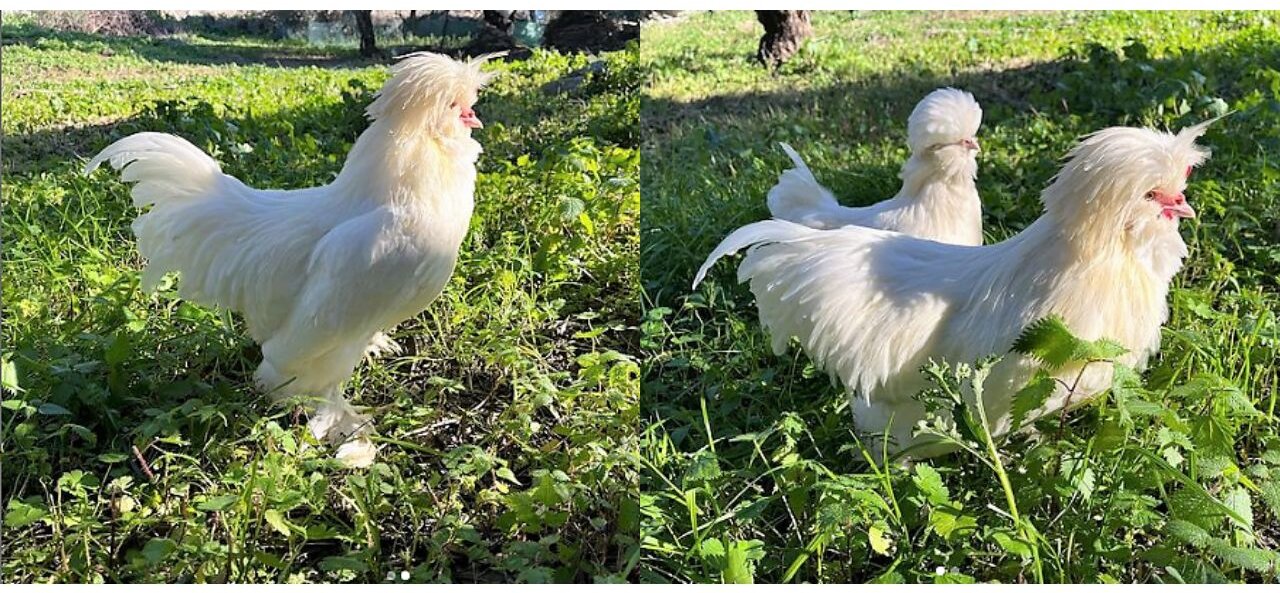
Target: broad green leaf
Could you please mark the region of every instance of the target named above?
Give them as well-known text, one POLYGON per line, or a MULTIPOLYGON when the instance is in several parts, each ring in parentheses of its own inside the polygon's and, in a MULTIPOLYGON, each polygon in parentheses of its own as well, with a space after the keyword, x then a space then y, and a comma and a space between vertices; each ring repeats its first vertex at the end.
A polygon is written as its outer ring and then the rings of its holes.
POLYGON ((738 584, 750 584, 754 582, 754 562, 764 557, 763 542, 759 540, 750 540, 748 541, 733 541, 728 548, 726 558, 726 565, 723 575, 725 583, 738 584))
POLYGON ((1260 497, 1266 505, 1272 516, 1272 519, 1280 521, 1280 479, 1274 478, 1261 484, 1259 493, 1260 497))
POLYGON ((1073 354, 1073 358, 1077 360, 1113 360, 1128 352, 1128 349, 1116 341, 1106 338, 1102 338, 1094 341, 1079 341, 1076 350, 1073 354))
POLYGON ((930 511, 929 520, 929 527, 939 536, 947 541, 951 541, 952 536, 968 533, 977 526, 977 518, 964 512, 962 508, 956 502, 950 505, 936 507, 930 511))
POLYGON ((274 509, 267 509, 264 513, 264 519, 270 526, 283 535, 290 536, 291 529, 289 524, 278 510, 274 509))
POLYGON ((329 556, 318 562, 318 567, 322 570, 328 572, 336 572, 342 570, 349 570, 361 575, 367 570, 367 564, 358 558, 347 556, 329 556))
POLYGON ((227 508, 239 500, 241 496, 234 494, 228 494, 210 498, 197 504, 196 509, 203 511, 220 511, 227 508))
POLYGON ((55 404, 46 402, 37 407, 37 413, 44 415, 50 415, 54 416, 71 415, 71 412, 62 406, 55 404))
POLYGON ((1014 395, 1012 405, 1011 415, 1012 423, 1010 431, 1013 432, 1018 430, 1029 413, 1041 408, 1049 396, 1053 394, 1057 387, 1057 381, 1045 370, 1039 369, 1029 382, 1014 395))
POLYGON ((1252 501, 1248 491, 1242 486, 1236 486, 1227 492, 1223 498, 1222 502, 1239 516, 1241 519, 1231 519, 1250 532, 1254 529, 1254 521, 1252 507, 1252 501))
POLYGON ((872 549, 877 553, 886 556, 890 556, 893 545, 893 542, 887 534, 887 526, 880 522, 876 522, 869 527, 868 532, 868 541, 872 549))
POLYGON ((19 380, 18 375, 14 361, 7 356, 0 360, 0 388, 11 393, 19 393, 23 391, 19 384, 19 380))
POLYGON ((167 538, 153 538, 145 544, 141 552, 142 556, 148 565, 153 566, 159 565, 163 561, 177 549, 177 544, 173 541, 167 538))
POLYGON ((1025 559, 1031 558, 1032 551, 1030 546, 1013 535, 1000 531, 991 534, 993 538, 1000 547, 1007 552, 1021 557, 1025 559))
POLYGON ((11 499, 8 504, 3 521, 4 527, 15 528, 22 527, 33 523, 42 519, 49 513, 44 509, 15 499, 11 499))

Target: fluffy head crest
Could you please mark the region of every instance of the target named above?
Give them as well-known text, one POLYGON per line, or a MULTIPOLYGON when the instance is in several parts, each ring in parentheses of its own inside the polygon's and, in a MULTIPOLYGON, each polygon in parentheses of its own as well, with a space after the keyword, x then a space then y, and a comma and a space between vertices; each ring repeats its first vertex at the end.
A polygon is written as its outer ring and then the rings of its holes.
POLYGON ((909 118, 908 125, 908 143, 912 153, 920 153, 931 146, 954 143, 966 138, 974 139, 981 123, 982 111, 975 99, 970 93, 952 88, 942 88, 932 92, 917 104, 909 118))
POLYGON ((377 93, 377 97, 365 111, 372 120, 392 119, 436 134, 451 135, 456 114, 451 113, 451 105, 456 101, 474 102, 478 91, 493 78, 494 74, 480 70, 484 63, 506 52, 489 54, 463 61, 455 60, 445 55, 427 52, 417 52, 402 56, 391 68, 391 77, 377 93), (418 122, 404 121, 418 118, 418 122))
POLYGON ((1067 154, 1067 162, 1041 196, 1047 213, 1074 230, 1087 232, 1091 226, 1103 233, 1113 233, 1116 223, 1123 224, 1126 211, 1141 202, 1146 193, 1154 189, 1182 192, 1191 169, 1209 157, 1209 151, 1196 145, 1195 141, 1215 119, 1187 128, 1176 134, 1143 128, 1111 127, 1088 135, 1067 154))

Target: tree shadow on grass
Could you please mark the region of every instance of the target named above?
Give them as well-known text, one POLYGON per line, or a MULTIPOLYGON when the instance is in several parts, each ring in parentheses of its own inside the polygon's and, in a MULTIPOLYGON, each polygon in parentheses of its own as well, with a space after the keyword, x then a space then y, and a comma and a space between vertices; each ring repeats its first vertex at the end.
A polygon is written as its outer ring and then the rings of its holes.
MULTIPOLYGON (((332 46, 311 46, 300 43, 286 43, 250 37, 205 36, 201 42, 194 42, 191 35, 119 36, 95 35, 72 31, 59 31, 29 23, 5 24, 0 41, 4 46, 15 45, 46 48, 59 47, 97 53, 108 56, 126 54, 150 61, 203 65, 257 65, 280 68, 315 67, 333 69, 356 68, 394 61, 395 57, 417 51, 432 51, 460 58, 477 56, 488 51, 470 44, 435 46, 407 43, 393 43, 381 45, 382 55, 374 57, 361 56, 358 49, 332 46)), ((526 59, 532 52, 526 48, 513 48, 504 59, 509 60, 526 59)))

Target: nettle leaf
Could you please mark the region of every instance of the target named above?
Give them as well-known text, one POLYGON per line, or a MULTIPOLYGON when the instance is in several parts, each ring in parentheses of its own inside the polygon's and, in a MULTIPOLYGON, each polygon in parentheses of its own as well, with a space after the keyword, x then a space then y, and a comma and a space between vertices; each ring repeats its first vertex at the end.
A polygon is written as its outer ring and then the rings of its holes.
POLYGON ((915 474, 912 478, 913 482, 930 503, 937 505, 945 505, 950 502, 949 493, 940 475, 935 469, 926 464, 920 464, 915 467, 915 474))
POLYGON ((585 202, 579 198, 567 196, 562 196, 558 199, 557 206, 557 211, 562 221, 568 222, 578 218, 585 212, 586 206, 585 202))
POLYGON ((1050 369, 1057 369, 1073 359, 1081 341, 1072 334, 1060 316, 1051 315, 1040 319, 1027 326, 1015 341, 1011 349, 1013 352, 1029 356, 1037 360, 1050 369))
POLYGON ((764 543, 760 540, 755 539, 743 541, 733 541, 727 549, 725 560, 726 564, 723 574, 724 583, 737 584, 753 584, 753 580, 755 562, 764 558, 764 543))
POLYGON ((1086 361, 1113 360, 1128 351, 1125 347, 1113 340, 1106 338, 1090 341, 1076 337, 1065 324, 1061 317, 1054 314, 1034 322, 1025 328, 1011 348, 1013 352, 1029 356, 1037 360, 1049 370, 1055 370, 1073 361, 1086 361))
POLYGON ((1073 357, 1077 360, 1112 360, 1117 358, 1130 351, 1118 342, 1108 338, 1102 338, 1094 341, 1079 341, 1073 357))
POLYGON ((1242 486, 1237 486, 1229 491, 1222 500, 1223 504, 1240 516, 1239 520, 1233 517, 1230 519, 1234 522, 1238 524, 1247 531, 1252 531, 1254 527, 1254 521, 1252 509, 1252 500, 1247 490, 1242 486))
POLYGON ((1028 414, 1042 407, 1049 396, 1053 394, 1057 386, 1056 380, 1044 369, 1039 369, 1025 386, 1016 393, 1013 398, 1011 415, 1012 421, 1010 432, 1016 432, 1022 425, 1028 414))
POLYGON ((698 551, 699 557, 713 569, 723 571, 726 559, 726 550, 724 544, 717 538, 709 538, 702 541, 698 551))
POLYGON ((1153 416, 1161 414, 1164 408, 1145 399, 1148 394, 1147 390, 1143 387, 1140 375, 1130 366, 1114 363, 1111 390, 1112 397, 1119 415, 1120 425, 1129 427, 1133 426, 1133 416, 1153 416))
POLYGON ((1233 546, 1224 540, 1214 539, 1208 543, 1207 548, 1213 555, 1227 563, 1242 569, 1260 572, 1270 572, 1275 569, 1278 557, 1276 553, 1266 550, 1233 546))
POLYGON ((1209 399, 1232 416, 1245 417, 1260 417, 1265 415, 1255 407, 1249 397, 1231 380, 1213 373, 1199 373, 1186 382, 1170 391, 1170 396, 1189 402, 1199 402, 1209 399))
POLYGON ((1175 519, 1170 521, 1166 524, 1165 529, 1169 535, 1183 542, 1198 548, 1204 547, 1213 539, 1209 532, 1200 526, 1184 520, 1175 519))
POLYGON ((1091 467, 1087 458, 1075 457, 1062 461, 1062 472, 1069 477, 1069 482, 1075 492, 1079 493, 1084 500, 1090 500, 1096 488, 1096 476, 1094 471, 1091 467))
POLYGON ((708 450, 703 450, 693 456, 685 473, 684 480, 684 484, 693 484, 706 482, 719 477, 722 473, 718 457, 712 452, 708 450))
POLYGON ((1274 519, 1280 519, 1280 480, 1271 479, 1265 482, 1260 487, 1260 497, 1267 507, 1274 519))
POLYGON ((1226 514, 1209 498, 1204 494, 1193 488, 1182 488, 1169 496, 1168 501, 1171 510, 1174 517, 1196 525, 1206 530, 1215 528, 1226 514))

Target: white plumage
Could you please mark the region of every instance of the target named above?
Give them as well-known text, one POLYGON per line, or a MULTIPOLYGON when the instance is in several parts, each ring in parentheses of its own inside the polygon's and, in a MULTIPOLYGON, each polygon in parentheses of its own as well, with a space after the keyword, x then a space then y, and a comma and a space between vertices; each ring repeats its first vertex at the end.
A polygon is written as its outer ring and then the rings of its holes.
POLYGON ((179 293, 184 299, 241 312, 250 336, 262 346, 263 360, 254 377, 259 387, 278 398, 305 396, 318 401, 309 425, 317 437, 342 443, 337 456, 354 465, 368 465, 375 455, 367 419, 344 400, 342 387, 364 355, 399 349, 383 332, 420 312, 440 294, 452 272, 472 211, 479 144, 470 137, 470 128, 481 126, 471 107, 490 76, 479 68, 489 56, 462 63, 438 54, 411 54, 391 67, 392 75, 366 111, 373 123, 356 140, 338 177, 329 185, 299 190, 257 190, 222 172, 217 163, 184 139, 161 133, 137 133, 107 147, 87 164, 86 174, 105 161, 121 171, 124 182, 137 182, 132 191, 134 206, 148 209, 132 223, 139 251, 149 262, 143 275, 143 289, 152 292, 168 271, 181 272, 179 293))
POLYGON ((831 229, 852 225, 895 231, 942 242, 965 245, 981 245, 982 239, 981 205, 975 184, 977 143, 976 134, 981 123, 982 110, 970 93, 950 88, 933 91, 917 104, 908 121, 908 144, 913 154, 899 172, 904 184, 894 197, 866 207, 845 207, 840 205, 830 191, 819 183, 798 154, 787 144, 781 145, 796 167, 784 172, 766 197, 772 216, 817 229, 831 229))
MULTIPOLYGON (((887 231, 852 226, 820 231, 790 222, 774 220, 750 224, 734 232, 717 247, 697 275, 695 287, 715 260, 749 246, 738 272, 739 281, 750 282, 762 323, 771 335, 774 352, 781 354, 795 336, 813 362, 839 379, 851 393, 857 431, 876 436, 889 427, 891 453, 918 444, 912 433, 925 410, 911 397, 927 386, 919 370, 929 359, 971 363, 993 354, 1005 354, 1027 324, 1054 313, 1062 318, 1075 334, 1088 340, 1109 336, 1130 350, 1120 361, 1141 368, 1160 346, 1160 326, 1167 319, 1166 291, 1188 251, 1178 232, 1178 218, 1195 216, 1182 195, 1190 169, 1208 156, 1194 142, 1208 123, 1173 134, 1133 128, 1109 128, 1086 138, 1068 154, 1068 161, 1042 195, 1045 213, 1021 234, 989 247, 948 245, 887 231)), ((1010 354, 993 369, 986 386, 987 413, 998 435, 1008 430, 1011 396, 1028 381, 1038 365, 1024 356, 1010 354)), ((1071 403, 1078 403, 1111 385, 1110 365, 1090 364, 1071 403)), ((1067 393, 1061 387, 1046 403, 1040 414, 1062 409, 1067 393)), ((1056 372, 1059 378, 1074 378, 1080 368, 1067 366, 1056 372)), ((922 456, 941 452, 927 447, 922 456)))

